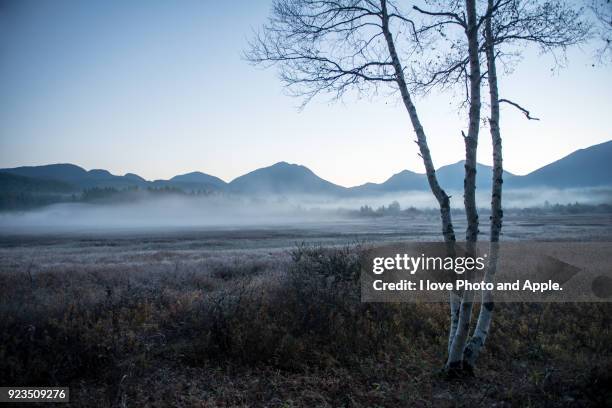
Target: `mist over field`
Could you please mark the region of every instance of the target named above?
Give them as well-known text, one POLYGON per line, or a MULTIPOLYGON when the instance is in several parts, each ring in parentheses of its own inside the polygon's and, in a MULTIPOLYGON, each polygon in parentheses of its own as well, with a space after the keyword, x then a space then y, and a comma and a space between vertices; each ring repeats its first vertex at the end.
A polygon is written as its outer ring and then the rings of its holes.
MULTIPOLYGON (((0 226, 4 228, 30 230, 34 229, 47 230, 65 230, 87 228, 98 230, 124 228, 148 228, 213 226, 217 227, 228 226, 245 226, 271 224, 282 222, 298 222, 298 211, 287 203, 267 203, 234 201, 222 198, 209 198, 170 196, 132 202, 112 203, 61 203, 34 210, 16 213, 7 213, 0 215, 0 226)), ((301 218, 307 218, 302 213, 301 218)))
MULTIPOLYGON (((275 226, 298 226, 315 223, 320 224, 364 216, 363 207, 368 206, 373 215, 401 215, 406 210, 436 213, 436 204, 430 192, 413 191, 400 194, 391 193, 368 197, 327 197, 319 195, 272 195, 255 197, 215 195, 207 196, 171 195, 157 196, 144 193, 131 200, 104 200, 88 202, 59 203, 31 210, 0 213, 0 227, 3 234, 18 232, 62 232, 90 230, 96 231, 124 229, 171 228, 175 229, 204 227, 229 228, 275 226), (399 203, 399 209, 388 207, 393 202, 399 203)), ((612 203, 612 189, 521 189, 509 190, 504 193, 505 207, 509 209, 540 208, 557 204, 563 205, 577 203, 591 205, 612 203)), ((450 191, 453 210, 463 212, 462 193, 450 191)), ((486 211, 489 199, 487 191, 479 191, 478 204, 486 211)))

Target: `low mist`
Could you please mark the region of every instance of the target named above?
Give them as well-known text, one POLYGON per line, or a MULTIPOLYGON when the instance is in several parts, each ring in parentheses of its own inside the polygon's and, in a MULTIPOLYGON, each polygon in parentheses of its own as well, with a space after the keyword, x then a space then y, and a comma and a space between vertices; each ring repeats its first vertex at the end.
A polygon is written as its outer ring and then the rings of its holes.
MULTIPOLYGON (((430 192, 414 191, 400 194, 394 193, 384 194, 374 197, 365 197, 277 196, 255 197, 217 195, 209 196, 170 195, 166 196, 144 196, 137 200, 128 202, 80 202, 55 204, 32 210, 0 213, 0 224, 1 234, 28 232, 81 232, 143 229, 225 228, 292 226, 303 226, 310 223, 323 223, 359 217, 361 207, 366 205, 376 210, 397 200, 401 209, 433 210, 438 206, 430 192)), ((578 203, 592 205, 612 203, 612 189, 530 189, 504 191, 504 208, 511 209, 540 207, 544 208, 556 204, 578 203)), ((463 205, 462 192, 450 192, 453 209, 462 211, 463 205)), ((477 194, 478 206, 484 209, 488 208, 490 199, 488 192, 481 191, 477 194)))

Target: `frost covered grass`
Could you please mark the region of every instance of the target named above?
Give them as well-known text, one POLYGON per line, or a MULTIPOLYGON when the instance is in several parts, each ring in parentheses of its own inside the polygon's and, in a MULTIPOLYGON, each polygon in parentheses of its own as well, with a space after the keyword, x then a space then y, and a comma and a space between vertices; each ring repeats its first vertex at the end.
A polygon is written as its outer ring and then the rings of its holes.
POLYGON ((447 304, 384 304, 360 302, 359 274, 361 258, 360 246, 323 247, 299 244, 291 249, 203 249, 191 242, 179 246, 162 240, 124 241, 62 241, 22 243, 0 249, 0 382, 4 385, 69 385, 74 406, 459 406, 491 405, 504 406, 593 406, 609 404, 612 361, 611 305, 607 304, 500 304, 490 338, 474 379, 447 381, 437 374, 445 359, 448 318, 447 304))

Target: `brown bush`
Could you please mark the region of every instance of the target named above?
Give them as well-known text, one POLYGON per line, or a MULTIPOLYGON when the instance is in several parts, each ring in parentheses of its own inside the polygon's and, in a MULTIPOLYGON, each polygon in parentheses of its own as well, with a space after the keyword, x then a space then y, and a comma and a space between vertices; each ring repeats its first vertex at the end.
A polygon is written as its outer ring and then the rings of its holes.
MULTIPOLYGON (((457 389, 453 384, 440 385, 433 375, 445 359, 448 315, 447 304, 419 304, 361 303, 360 298, 361 247, 332 248, 300 245, 287 255, 258 254, 259 258, 211 258, 191 265, 175 262, 145 264, 141 267, 117 262, 116 270, 93 266, 37 270, 35 266, 28 274, 9 271, 0 276, 0 384, 99 384, 108 396, 109 405, 116 404, 117 395, 127 395, 126 381, 133 385, 158 368, 176 367, 215 372, 229 365, 245 370, 284 372, 287 379, 315 371, 317 377, 299 385, 323 393, 329 378, 349 375, 354 384, 343 383, 323 397, 332 404, 346 404, 345 395, 355 388, 362 405, 392 405, 398 401, 393 389, 410 385, 417 402, 437 391, 442 396, 457 389)), ((499 304, 487 348, 477 368, 488 388, 467 386, 465 401, 560 406, 572 401, 585 405, 605 405, 609 400, 609 372, 612 343, 610 304, 499 304)), ((236 393, 235 405, 240 401, 241 389, 223 391, 236 393)), ((291 398, 302 398, 299 392, 291 398)))

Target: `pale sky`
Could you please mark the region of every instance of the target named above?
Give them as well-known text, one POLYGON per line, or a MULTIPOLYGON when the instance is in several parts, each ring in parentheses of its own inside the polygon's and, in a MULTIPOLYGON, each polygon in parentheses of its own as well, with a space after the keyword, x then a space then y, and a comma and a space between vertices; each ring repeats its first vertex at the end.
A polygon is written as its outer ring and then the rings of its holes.
MULTIPOLYGON (((331 104, 324 98, 316 99, 301 112, 296 108, 300 101, 286 95, 274 69, 264 70, 251 66, 240 58, 252 30, 266 21, 270 1, 64 1, 0 0, 0 167, 72 162, 87 169, 104 168, 117 175, 132 171, 148 179, 166 178, 192 171, 203 171, 228 181, 251 170, 281 161, 303 164, 327 180, 346 186, 382 181, 404 169, 423 171, 411 127, 403 106, 391 97, 331 104)), ((500 81, 500 95, 526 105, 542 121, 528 121, 512 107, 503 106, 501 123, 505 149, 504 166, 513 173, 525 174, 575 150, 612 139, 612 67, 592 66, 591 51, 587 49, 571 51, 569 67, 554 74, 550 72, 551 61, 530 51, 514 73, 500 81)), ((437 167, 461 160, 465 149, 460 134, 467 121, 455 112, 456 101, 447 94, 416 101, 437 167)), ((491 164, 489 136, 487 129, 481 133, 480 163, 491 164)))

